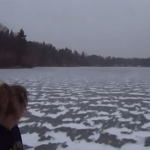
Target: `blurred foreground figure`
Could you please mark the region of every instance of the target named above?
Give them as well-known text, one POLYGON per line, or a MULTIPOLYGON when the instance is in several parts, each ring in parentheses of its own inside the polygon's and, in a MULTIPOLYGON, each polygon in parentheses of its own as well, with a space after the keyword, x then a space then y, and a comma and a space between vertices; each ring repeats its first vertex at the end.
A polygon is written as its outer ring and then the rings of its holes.
POLYGON ((1 85, 0 83, 0 150, 23 150, 22 138, 21 137, 20 131, 17 124, 24 113, 24 112, 26 109, 28 102, 28 94, 27 90, 23 87, 19 85, 7 85, 6 83, 2 83, 1 85))

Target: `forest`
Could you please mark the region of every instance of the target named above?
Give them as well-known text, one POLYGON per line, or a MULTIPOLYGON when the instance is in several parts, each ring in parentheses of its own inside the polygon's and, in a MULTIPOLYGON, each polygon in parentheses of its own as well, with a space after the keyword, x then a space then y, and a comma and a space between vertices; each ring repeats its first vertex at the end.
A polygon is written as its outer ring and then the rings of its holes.
POLYGON ((150 58, 118 58, 110 56, 106 57, 105 57, 98 55, 87 55, 84 51, 80 53, 76 50, 72 50, 66 47, 67 48, 58 49, 54 46, 51 44, 43 42, 42 43, 38 42, 31 41, 27 41, 27 36, 24 31, 25 30, 21 29, 16 33, 14 33, 11 29, 10 31, 7 27, 0 23, 0 68, 22 68, 43 67, 70 67, 85 66, 89 66, 110 67, 142 67, 149 67, 150 65, 150 58))

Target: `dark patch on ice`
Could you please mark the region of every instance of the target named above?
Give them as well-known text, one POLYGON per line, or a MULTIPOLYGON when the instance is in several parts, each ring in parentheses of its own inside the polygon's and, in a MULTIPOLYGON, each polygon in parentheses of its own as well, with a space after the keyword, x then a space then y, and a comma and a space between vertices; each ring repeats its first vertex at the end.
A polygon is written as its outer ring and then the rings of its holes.
POLYGON ((145 145, 143 146, 149 147, 150 145, 150 137, 147 137, 145 141, 145 145))
POLYGON ((95 141, 98 143, 103 144, 103 143, 107 145, 110 145, 117 148, 120 148, 127 143, 136 143, 136 141, 132 139, 124 139, 120 140, 116 138, 118 137, 116 135, 112 135, 108 133, 102 133, 98 139, 98 140, 95 141))
POLYGON ((43 135, 39 137, 41 138, 37 141, 42 141, 54 139, 50 136, 45 137, 45 135, 43 135))
POLYGON ((49 144, 45 144, 35 147, 35 150, 56 150, 58 146, 58 144, 50 143, 49 144))
POLYGON ((24 150, 26 150, 31 148, 33 148, 29 146, 24 144, 23 146, 24 150))

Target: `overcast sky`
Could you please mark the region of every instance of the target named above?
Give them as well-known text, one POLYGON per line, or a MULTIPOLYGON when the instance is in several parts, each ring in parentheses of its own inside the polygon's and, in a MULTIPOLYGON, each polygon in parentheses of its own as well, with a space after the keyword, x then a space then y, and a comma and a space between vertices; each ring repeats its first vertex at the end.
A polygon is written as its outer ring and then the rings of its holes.
POLYGON ((150 57, 150 0, 0 0, 0 22, 5 25, 9 28, 17 31, 22 27, 27 35, 27 39, 30 40, 50 43, 59 48, 67 47, 73 50, 76 50, 80 52, 83 51, 88 54, 96 54, 104 56, 129 57, 150 57))

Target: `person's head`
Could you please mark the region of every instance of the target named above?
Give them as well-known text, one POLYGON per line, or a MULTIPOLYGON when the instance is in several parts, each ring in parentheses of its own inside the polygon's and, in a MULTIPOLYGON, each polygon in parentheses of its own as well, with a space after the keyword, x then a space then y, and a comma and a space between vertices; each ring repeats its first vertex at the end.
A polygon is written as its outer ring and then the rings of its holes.
POLYGON ((26 109, 28 102, 28 93, 26 89, 23 86, 19 85, 9 85, 5 83, 1 83, 3 84, 0 84, 0 117, 4 119, 7 118, 11 118, 16 124, 19 121, 23 114, 26 109))

